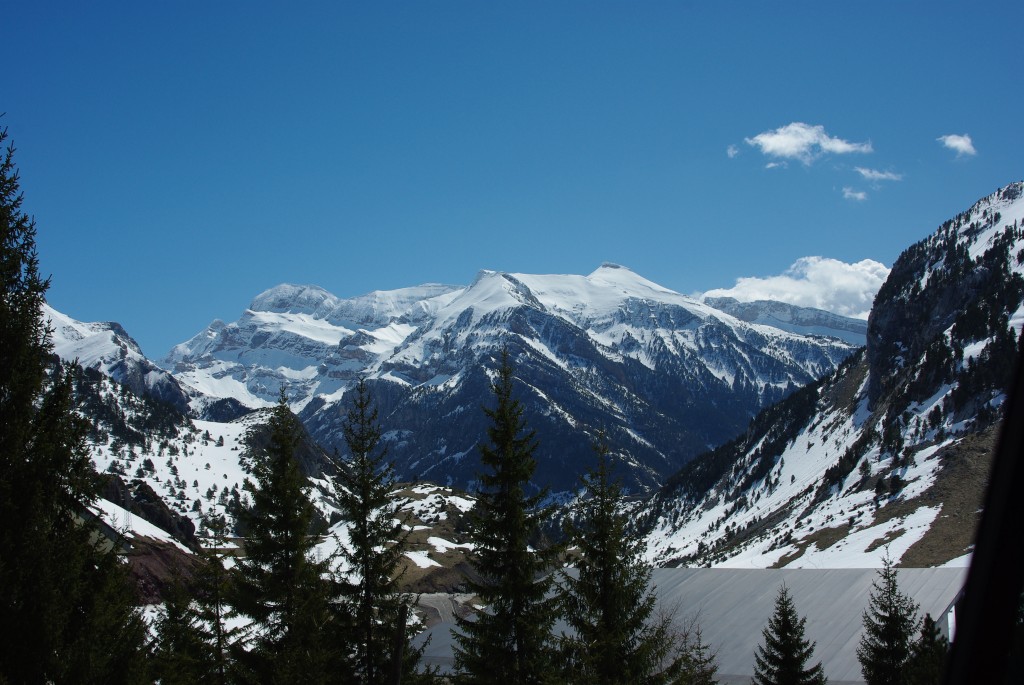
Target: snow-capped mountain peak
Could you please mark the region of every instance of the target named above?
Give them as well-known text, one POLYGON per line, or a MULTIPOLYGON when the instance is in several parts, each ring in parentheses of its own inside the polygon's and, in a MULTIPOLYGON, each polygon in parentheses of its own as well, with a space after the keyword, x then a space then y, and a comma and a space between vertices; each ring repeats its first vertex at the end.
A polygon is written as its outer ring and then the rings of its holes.
POLYGON ((358 328, 373 328, 387 325, 400 319, 418 321, 462 291, 464 287, 433 283, 390 290, 377 290, 352 298, 340 300, 326 318, 334 324, 358 328))
POLYGON ((609 262, 605 262, 586 277, 592 283, 621 288, 625 292, 648 296, 652 293, 662 293, 674 295, 678 294, 641 276, 625 266, 609 262))
POLYGON ((338 298, 319 286, 309 285, 280 284, 261 293, 255 297, 249 306, 249 310, 285 313, 303 313, 315 316, 322 316, 334 309, 340 302, 338 298))
POLYGON ((112 355, 118 357, 129 354, 142 356, 141 349, 134 339, 130 337, 121 325, 115 322, 95 322, 89 323, 78 321, 54 309, 49 304, 44 304, 43 317, 51 322, 54 351, 62 358, 78 358, 83 366, 87 367, 112 360, 112 355))
MULTIPOLYGON (((385 429, 406 437, 391 447, 402 474, 412 477, 429 462, 433 479, 464 485, 474 476, 476 417, 463 428, 438 434, 444 424, 427 429, 416 416, 439 416, 477 406, 487 399, 488 385, 483 369, 492 363, 496 349, 507 346, 515 352, 520 377, 531 386, 533 410, 557 419, 548 438, 558 443, 565 428, 609 423, 621 426, 623 439, 637 447, 629 475, 633 483, 648 485, 699 447, 725 439, 757 409, 834 368, 854 347, 838 341, 807 337, 764 326, 753 325, 647 280, 623 266, 604 264, 589 275, 541 275, 482 270, 469 286, 425 285, 340 299, 316 287, 279 286, 260 295, 236 322, 215 325, 172 350, 165 362, 183 382, 213 397, 229 397, 253 408, 274 403, 282 387, 317 439, 330 446, 338 443, 343 397, 358 377, 368 378, 387 401, 385 429), (666 429, 663 420, 690 405, 688 427, 708 404, 697 435, 683 437, 690 428, 666 429), (649 426, 632 425, 637 411, 649 413, 649 426)), ((574 488, 576 470, 555 469, 553 463, 543 476, 558 488, 574 488)), ((589 454, 585 440, 566 453, 589 454)))
POLYGON ((145 357, 136 341, 117 322, 81 322, 54 309, 48 304, 44 304, 43 317, 51 323, 53 350, 61 359, 78 362, 81 366, 98 370, 126 386, 138 395, 150 394, 184 411, 188 402, 186 392, 172 376, 145 357))

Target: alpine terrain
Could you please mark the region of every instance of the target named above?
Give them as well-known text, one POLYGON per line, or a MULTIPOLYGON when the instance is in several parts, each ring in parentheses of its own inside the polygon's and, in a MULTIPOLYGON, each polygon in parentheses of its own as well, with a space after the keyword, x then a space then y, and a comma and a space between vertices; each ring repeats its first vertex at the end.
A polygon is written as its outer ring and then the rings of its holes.
POLYGON ((686 464, 653 498, 636 508, 646 521, 649 559, 657 565, 689 564, 746 567, 878 567, 885 552, 905 566, 944 564, 969 552, 1007 385, 1011 379, 1024 318, 1024 184, 1018 182, 1001 189, 941 225, 934 234, 905 250, 876 297, 867 326, 867 349, 848 358, 836 372, 803 388, 759 414, 738 437, 686 464))
POLYGON ((886 550, 905 565, 941 564, 968 552, 1003 396, 1024 317, 1024 202, 1020 182, 987 197, 902 254, 879 293, 868 324, 776 302, 698 301, 657 286, 624 268, 606 264, 588 276, 535 276, 484 272, 467 288, 431 285, 341 300, 315 287, 280 286, 259 295, 235 324, 218 323, 172 351, 164 371, 146 358, 117 323, 83 323, 47 308, 55 352, 86 367, 74 383, 78 411, 90 421, 92 459, 108 481, 97 513, 130 540, 144 597, 157 598, 171 566, 189 566, 178 543, 194 547, 213 515, 227 515, 229 532, 247 496, 248 457, 276 394, 284 387, 309 431, 298 454, 317 512, 324 559, 347 538, 337 514, 336 470, 346 468, 340 430, 354 382, 367 377, 397 471, 412 534, 407 560, 409 586, 427 591, 460 586, 468 547, 461 521, 474 500, 456 488, 473 490, 495 356, 506 345, 516 363, 515 389, 539 438, 537 482, 568 498, 593 460, 589 439, 602 429, 633 491, 659 488, 628 506, 647 534, 648 558, 657 565, 706 564, 733 566, 876 566, 886 550), (864 333, 867 349, 844 342, 864 333))
POLYGON ((749 323, 712 306, 663 288, 620 266, 606 263, 588 276, 516 274, 482 271, 469 287, 427 285, 342 300, 315 286, 280 285, 257 296, 237 322, 213 324, 190 340, 175 347, 162 363, 179 381, 207 398, 233 401, 252 409, 271 405, 282 387, 314 439, 329 449, 341 445, 341 408, 356 380, 364 377, 379 407, 390 455, 402 480, 427 480, 471 490, 479 471, 477 442, 484 434, 485 418, 482 411, 499 350, 508 347, 515 367, 516 391, 540 442, 534 485, 567 494, 573 492, 592 458, 590 439, 603 429, 619 457, 616 469, 634 493, 655 487, 694 456, 731 438, 759 411, 832 371, 857 348, 845 339, 858 323, 821 312, 807 331, 793 332, 757 322, 749 323))

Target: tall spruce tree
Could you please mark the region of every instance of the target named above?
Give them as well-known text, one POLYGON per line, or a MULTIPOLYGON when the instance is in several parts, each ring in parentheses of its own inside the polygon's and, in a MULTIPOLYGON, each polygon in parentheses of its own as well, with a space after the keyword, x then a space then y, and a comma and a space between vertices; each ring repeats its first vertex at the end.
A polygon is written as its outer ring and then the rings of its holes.
POLYGON ((668 682, 680 672, 682 659, 664 663, 671 649, 667 623, 651 621, 656 599, 649 587, 651 569, 642 559, 642 538, 628 530, 626 517, 620 510, 622 499, 621 485, 611 479, 608 444, 602 434, 594 446, 598 463, 583 479, 585 498, 580 501, 574 520, 565 526, 569 544, 578 549, 579 557, 575 563, 576 574, 563 573, 559 599, 564 620, 575 633, 561 640, 562 664, 570 681, 600 684, 652 683, 668 682))
POLYGON ((409 603, 399 590, 401 563, 406 547, 408 535, 401 521, 400 502, 394 495, 395 478, 393 466, 386 462, 386 447, 382 447, 378 415, 365 380, 360 379, 343 427, 344 437, 351 457, 339 471, 336 480, 340 512, 348 527, 348 545, 341 546, 341 556, 349 570, 340 583, 345 601, 340 610, 350 615, 338 617, 339 626, 351 622, 348 632, 348 646, 352 651, 352 675, 354 682, 369 684, 382 682, 392 671, 396 655, 396 630, 404 633, 401 651, 403 682, 416 679, 416 666, 422 650, 413 650, 408 643, 411 636, 408 626, 398 626, 403 604, 409 603))
POLYGON ((479 580, 468 585, 486 607, 471 620, 459 617, 455 649, 455 668, 463 674, 461 682, 513 685, 548 682, 553 676, 554 668, 551 630, 556 614, 555 600, 548 596, 552 581, 551 574, 558 550, 540 543, 540 526, 546 512, 540 508, 545 492, 529 496, 525 490, 536 467, 533 454, 537 447, 534 433, 526 430, 522 406, 513 396, 513 371, 507 348, 503 349, 496 379, 490 384, 497 406, 483 409, 492 422, 487 432, 490 444, 481 446, 481 461, 490 470, 480 475, 481 487, 476 505, 470 514, 470 536, 475 546, 471 559, 479 580))
MULTIPOLYGON (((0 681, 7 683, 113 683, 142 681, 146 676, 146 631, 125 568, 114 552, 97 547, 98 533, 87 521, 91 519, 88 510, 97 493, 97 479, 85 445, 86 423, 74 413, 72 366, 53 363, 46 373, 52 347, 41 309, 49 282, 39 275, 34 220, 23 212, 13 145, 0 152, 0 408, 0 536, 0 681)), ((7 140, 7 129, 1 129, 0 146, 7 140)))
POLYGON ((788 590, 784 584, 779 590, 773 615, 762 632, 763 644, 759 645, 755 653, 755 665, 754 682, 758 685, 823 685, 827 682, 820 662, 810 667, 806 666, 812 655, 815 644, 804 637, 806 618, 798 615, 788 590))
POLYGON ((204 623, 198 604, 194 600, 193 593, 180 575, 175 574, 167 591, 164 595, 164 604, 154 623, 156 635, 156 646, 153 671, 160 685, 187 685, 193 683, 214 682, 217 674, 213 642, 210 638, 209 626, 204 623))
POLYGON ((906 682, 910 685, 939 685, 942 681, 943 672, 949 648, 949 643, 947 639, 940 631, 935 621, 926 613, 917 639, 911 647, 911 651, 907 666, 907 673, 906 682))
POLYGON ((898 685, 905 682, 907 663, 909 659, 911 646, 917 626, 917 606, 909 596, 903 594, 899 589, 896 569, 891 558, 887 556, 883 560, 883 567, 878 570, 878 577, 873 583, 868 606, 863 615, 864 632, 857 648, 857 658, 861 665, 862 674, 868 685, 898 685))
MULTIPOLYGON (((674 677, 670 681, 672 685, 717 685, 716 677, 718 669, 716 653, 705 643, 699 626, 695 624, 692 629, 686 632, 681 636, 669 636, 676 644, 675 651, 668 654, 678 660, 679 668, 679 675, 674 677)), ((671 661, 667 667, 674 667, 671 661)))
POLYGON ((327 682, 331 668, 331 654, 326 640, 329 626, 328 586, 324 578, 326 564, 313 558, 314 537, 310 535, 314 507, 308 495, 308 484, 294 456, 302 435, 301 423, 289 409, 283 389, 269 420, 269 444, 254 455, 252 474, 256 483, 250 487, 253 504, 240 510, 240 522, 246 531, 245 556, 238 560, 233 598, 236 611, 252 621, 252 629, 244 648, 235 650, 236 657, 249 678, 255 682, 316 684, 327 682))
POLYGON ((236 616, 235 609, 228 603, 232 589, 231 574, 220 557, 227 546, 227 522, 222 514, 211 514, 205 523, 210 534, 209 541, 210 547, 202 552, 204 563, 200 567, 195 579, 195 598, 198 605, 198 616, 203 637, 210 647, 211 669, 204 682, 220 685, 226 685, 233 680, 235 670, 230 647, 239 638, 239 627, 232 627, 230 620, 236 616))

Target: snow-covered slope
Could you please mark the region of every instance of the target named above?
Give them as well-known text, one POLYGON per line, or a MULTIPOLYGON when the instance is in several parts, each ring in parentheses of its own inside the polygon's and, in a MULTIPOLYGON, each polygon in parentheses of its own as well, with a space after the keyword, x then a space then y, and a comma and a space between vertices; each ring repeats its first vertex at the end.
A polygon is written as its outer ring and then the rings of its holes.
POLYGON ((209 398, 233 398, 252 408, 273 406, 282 387, 287 387, 294 409, 301 409, 314 395, 334 393, 348 386, 353 378, 367 370, 366 362, 395 348, 415 327, 411 324, 432 313, 457 288, 433 284, 393 291, 380 291, 343 301, 319 287, 283 284, 257 295, 238 321, 228 324, 216 320, 204 331, 172 349, 162 362, 176 377, 209 398))
POLYGON ((804 335, 818 335, 837 338, 861 347, 866 341, 867 321, 843 316, 818 309, 798 306, 782 302, 767 300, 760 300, 749 302, 742 302, 730 297, 705 297, 701 300, 709 305, 726 312, 744 321, 761 324, 804 335))
POLYGON ((345 393, 358 377, 367 377, 382 408, 381 416, 402 478, 420 476, 466 488, 477 476, 477 441, 485 434, 480 405, 489 401, 489 371, 501 346, 512 350, 528 420, 540 436, 538 483, 569 491, 589 460, 589 440, 603 427, 617 443, 622 472, 632 488, 652 486, 703 448, 724 441, 761 408, 830 371, 854 349, 847 342, 786 332, 776 327, 748 323, 653 283, 625 268, 607 263, 588 276, 516 274, 482 271, 469 287, 427 285, 342 300, 315 286, 282 285, 259 295, 236 323, 219 322, 171 351, 163 363, 182 381, 212 397, 230 397, 255 408, 275 402, 282 387, 316 439, 329 447, 339 445, 345 393))
POLYGON ((172 375, 145 357, 138 345, 118 323, 112 322, 87 323, 78 321, 44 304, 43 317, 51 326, 54 351, 62 360, 76 361, 83 367, 95 369, 127 386, 136 394, 150 394, 182 410, 186 408, 188 401, 186 393, 172 375))
MULTIPOLYGON (((241 506, 249 504, 250 461, 270 412, 262 409, 228 423, 192 419, 147 396, 135 396, 129 389, 91 369, 75 380, 76 407, 92 427, 87 441, 96 469, 105 474, 101 494, 93 511, 109 525, 113 535, 125 540, 135 556, 149 554, 149 543, 168 543, 188 555, 188 545, 206 544, 207 522, 213 514, 227 518, 229 547, 233 546, 236 518, 241 506)), ((402 521, 410 532, 406 581, 416 592, 452 588, 462 580, 460 574, 451 570, 463 562, 471 545, 466 543, 460 520, 475 502, 472 497, 453 489, 428 483, 396 486, 402 521)), ((333 554, 348 541, 347 524, 339 521, 335 484, 326 470, 338 467, 305 438, 295 453, 311 484, 309 493, 319 514, 323 535, 315 551, 323 559, 331 558, 334 569, 344 570, 344 562, 333 554)), ((160 583, 142 573, 139 584, 157 584, 144 592, 159 595, 160 583)))
POLYGON ((772 566, 815 567, 877 566, 885 552, 908 565, 931 565, 961 558, 969 549, 1007 383, 1011 377, 1024 317, 1024 183, 1006 186, 941 226, 935 234, 904 251, 877 297, 870 317, 867 353, 853 357, 834 375, 804 389, 761 414, 738 439, 689 463, 653 500, 638 507, 637 515, 647 517, 649 557, 658 564, 690 563, 748 567, 772 566))

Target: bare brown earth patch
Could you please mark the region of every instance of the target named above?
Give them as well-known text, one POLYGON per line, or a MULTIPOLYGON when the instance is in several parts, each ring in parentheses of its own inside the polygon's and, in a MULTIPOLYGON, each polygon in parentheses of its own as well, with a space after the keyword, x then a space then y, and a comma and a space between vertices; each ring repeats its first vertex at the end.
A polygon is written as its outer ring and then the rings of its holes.
MULTIPOLYGON (((991 467, 998 426, 992 426, 976 434, 969 435, 939 452, 931 458, 941 460, 941 466, 934 484, 919 496, 909 500, 897 499, 875 512, 873 524, 879 524, 897 518, 904 518, 923 506, 941 506, 939 514, 922 538, 912 545, 900 560, 898 566, 911 568, 936 566, 967 553, 973 543, 991 467)), ((865 551, 870 551, 877 547, 870 547, 865 551)))
POLYGON ((845 537, 849 532, 849 526, 845 525, 841 526, 822 528, 810 534, 803 539, 809 544, 816 543, 817 549, 823 550, 828 548, 845 537))
POLYGON ((938 565, 967 553, 973 544, 991 468, 999 426, 992 426, 976 434, 968 436, 940 453, 937 458, 942 459, 942 468, 934 485, 915 500, 917 506, 943 504, 939 514, 925 535, 904 554, 900 561, 900 567, 922 567, 938 565))
POLYGON ((819 551, 828 548, 845 537, 849 532, 849 526, 838 526, 819 529, 800 539, 793 542, 797 549, 782 556, 771 568, 782 568, 794 560, 802 556, 813 543, 819 551))
MULTIPOLYGON (((991 467, 999 426, 991 426, 976 434, 971 434, 930 457, 941 460, 941 467, 932 486, 916 498, 906 500, 898 497, 876 511, 871 526, 910 516, 922 506, 941 506, 939 514, 922 538, 913 544, 901 558, 898 565, 911 568, 941 565, 970 551, 973 543, 991 467)), ((793 542, 797 549, 784 555, 772 567, 781 568, 803 555, 812 542, 820 549, 827 548, 849 533, 849 528, 841 527, 822 529, 793 542)), ((864 551, 870 552, 886 545, 905 533, 903 527, 875 539, 864 551)))
POLYGON ((188 588, 193 582, 194 576, 204 563, 200 557, 184 551, 170 542, 139 536, 132 539, 131 548, 125 556, 131 578, 134 582, 139 604, 152 604, 162 602, 164 594, 176 578, 188 588))
POLYGON ((898 528, 888 532, 881 537, 874 540, 866 546, 864 552, 871 552, 887 545, 904 534, 906 531, 902 528, 898 528))
MULTIPOLYGON (((407 540, 407 551, 420 553, 440 565, 423 568, 407 557, 402 560, 401 567, 400 586, 403 591, 415 593, 457 592, 463 590, 467 578, 472 576, 473 572, 468 560, 469 549, 465 547, 445 547, 441 552, 428 538, 438 538, 455 545, 468 542, 463 527, 466 514, 453 505, 444 505, 438 502, 438 506, 420 507, 424 514, 421 518, 409 514, 405 523, 411 528, 407 540)), ((396 496, 418 501, 426 499, 439 500, 436 496, 423 494, 410 486, 396 490, 396 496)))

